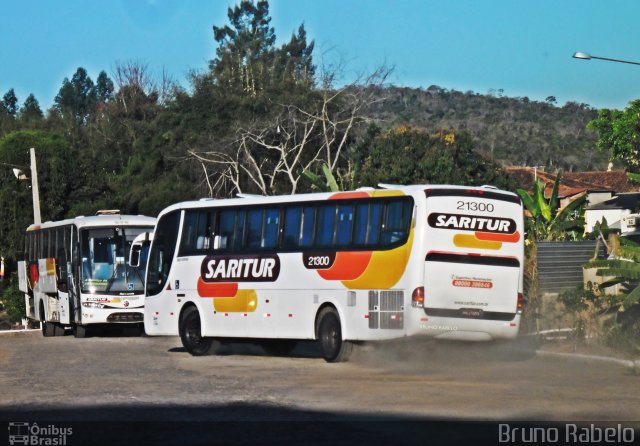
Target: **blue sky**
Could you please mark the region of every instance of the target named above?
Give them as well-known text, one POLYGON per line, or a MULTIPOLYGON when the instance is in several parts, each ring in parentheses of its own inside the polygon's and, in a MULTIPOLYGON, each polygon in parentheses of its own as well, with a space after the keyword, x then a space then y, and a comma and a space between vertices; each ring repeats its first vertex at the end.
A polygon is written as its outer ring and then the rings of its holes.
MULTIPOLYGON (((426 88, 433 84, 444 88, 485 94, 490 90, 503 89, 506 96, 541 100, 554 95, 560 106, 568 101, 586 103, 596 108, 625 108, 629 101, 640 98, 640 66, 594 60, 582 61, 571 57, 576 50, 599 56, 640 62, 640 2, 633 0, 331 0, 270 0, 270 11, 279 43, 284 43, 302 22, 310 38, 316 41, 315 60, 330 63, 340 59, 346 62, 345 80, 370 71, 384 63, 395 67, 391 80, 394 85, 426 88)), ((163 69, 187 88, 187 73, 191 70, 204 70, 215 54, 212 26, 227 24, 227 8, 237 2, 224 0, 3 0, 0 5, 0 96, 13 87, 21 104, 29 93, 35 94, 43 109, 50 106, 65 77, 70 78, 79 66, 86 68, 94 81, 101 70, 111 73, 116 63, 134 60, 145 63, 159 77, 163 69)))

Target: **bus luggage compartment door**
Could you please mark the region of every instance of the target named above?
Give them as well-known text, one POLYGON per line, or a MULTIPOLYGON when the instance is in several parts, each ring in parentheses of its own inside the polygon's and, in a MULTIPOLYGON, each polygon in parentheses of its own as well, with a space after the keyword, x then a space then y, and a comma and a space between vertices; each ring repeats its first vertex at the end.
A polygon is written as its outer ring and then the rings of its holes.
POLYGON ((424 283, 425 287, 424 307, 427 315, 436 316, 495 320, 512 320, 515 316, 517 308, 519 277, 519 261, 514 258, 434 253, 429 253, 426 258, 424 283))

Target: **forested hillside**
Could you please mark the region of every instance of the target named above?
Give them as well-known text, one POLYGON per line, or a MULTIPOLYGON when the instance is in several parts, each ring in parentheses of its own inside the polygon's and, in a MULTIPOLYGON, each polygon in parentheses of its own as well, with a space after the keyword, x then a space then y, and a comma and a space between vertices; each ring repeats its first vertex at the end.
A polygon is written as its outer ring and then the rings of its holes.
POLYGON ((212 24, 217 49, 207 67, 194 67, 187 87, 174 84, 169 73, 153 73, 147 65, 138 61, 118 63, 112 73, 102 72, 93 80, 82 66, 64 79, 50 109, 43 111, 33 94, 22 101, 10 88, 0 102, 0 255, 19 258, 24 230, 32 220, 29 184, 14 177, 12 169, 29 170, 29 147, 36 148, 43 220, 55 220, 71 216, 92 214, 99 209, 119 209, 128 213, 155 215, 169 204, 185 199, 232 196, 237 193, 283 194, 313 190, 303 171, 320 173, 326 165, 344 189, 375 184, 379 181, 404 183, 419 182, 494 185, 514 189, 500 166, 508 164, 560 167, 570 170, 606 168, 607 155, 595 151, 596 136, 585 127, 598 114, 586 105, 570 103, 558 108, 551 97, 544 103, 492 94, 463 93, 432 86, 425 90, 389 86, 390 69, 383 66, 346 86, 335 82, 343 73, 319 68, 314 59, 314 43, 302 25, 278 47, 267 1, 242 2, 228 10, 228 24, 212 24))
POLYGON ((476 149, 504 165, 543 166, 550 168, 562 168, 567 171, 580 171, 606 169, 608 162, 608 153, 595 150, 597 137, 596 133, 586 129, 587 123, 596 118, 598 111, 585 104, 570 102, 558 107, 554 97, 548 97, 546 102, 532 101, 527 98, 511 98, 503 96, 502 92, 490 92, 484 95, 472 92, 465 93, 435 86, 425 89, 417 89, 398 87, 390 87, 380 91, 380 96, 387 99, 372 106, 371 115, 389 126, 405 124, 430 130, 447 129, 470 132, 475 142, 476 149))

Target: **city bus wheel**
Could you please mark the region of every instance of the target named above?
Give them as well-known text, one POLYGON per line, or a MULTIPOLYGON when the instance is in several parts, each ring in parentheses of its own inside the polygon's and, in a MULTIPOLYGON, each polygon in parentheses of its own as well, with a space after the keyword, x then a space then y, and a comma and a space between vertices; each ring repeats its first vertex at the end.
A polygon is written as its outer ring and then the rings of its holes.
POLYGON ((59 323, 56 323, 52 325, 54 326, 53 330, 53 336, 64 336, 65 334, 65 329, 64 325, 59 323))
POLYGON ((193 356, 204 356, 215 351, 214 345, 219 343, 212 338, 208 338, 201 335, 201 323, 199 314, 197 308, 193 307, 188 307, 183 313, 180 320, 179 332, 182 343, 185 349, 193 356))
POLYGON ((317 337, 322 355, 325 360, 330 363, 347 361, 353 349, 353 343, 343 340, 339 315, 335 309, 329 307, 322 310, 318 316, 317 337))
POLYGON ((44 309, 44 305, 40 302, 40 318, 42 329, 42 333, 44 337, 50 337, 55 336, 55 328, 54 323, 46 321, 46 314, 44 309))
POLYGON ((83 325, 75 324, 73 327, 73 334, 75 338, 85 338, 87 335, 87 327, 83 325))
POLYGON ((55 336, 55 328, 54 323, 45 321, 43 322, 42 323, 42 332, 44 337, 50 337, 55 336))

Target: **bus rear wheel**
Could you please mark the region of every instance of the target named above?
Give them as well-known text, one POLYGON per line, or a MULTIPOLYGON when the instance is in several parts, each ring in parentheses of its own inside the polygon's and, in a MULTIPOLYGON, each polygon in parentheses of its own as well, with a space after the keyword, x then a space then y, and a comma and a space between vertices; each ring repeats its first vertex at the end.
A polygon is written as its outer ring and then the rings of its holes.
POLYGON ((44 308, 44 306, 41 301, 40 306, 40 311, 39 311, 41 326, 42 333, 44 337, 51 337, 56 335, 55 330, 55 324, 52 322, 48 322, 44 308))
POLYGON ((322 310, 318 316, 317 333, 317 338, 323 358, 330 363, 347 361, 353 349, 353 344, 342 339, 341 323, 338 312, 334 308, 328 307, 322 310))
POLYGON ((203 337, 201 333, 201 322, 199 313, 196 307, 191 306, 184 310, 180 320, 179 331, 181 340, 184 347, 192 356, 203 356, 215 352, 218 342, 211 338, 203 337))

